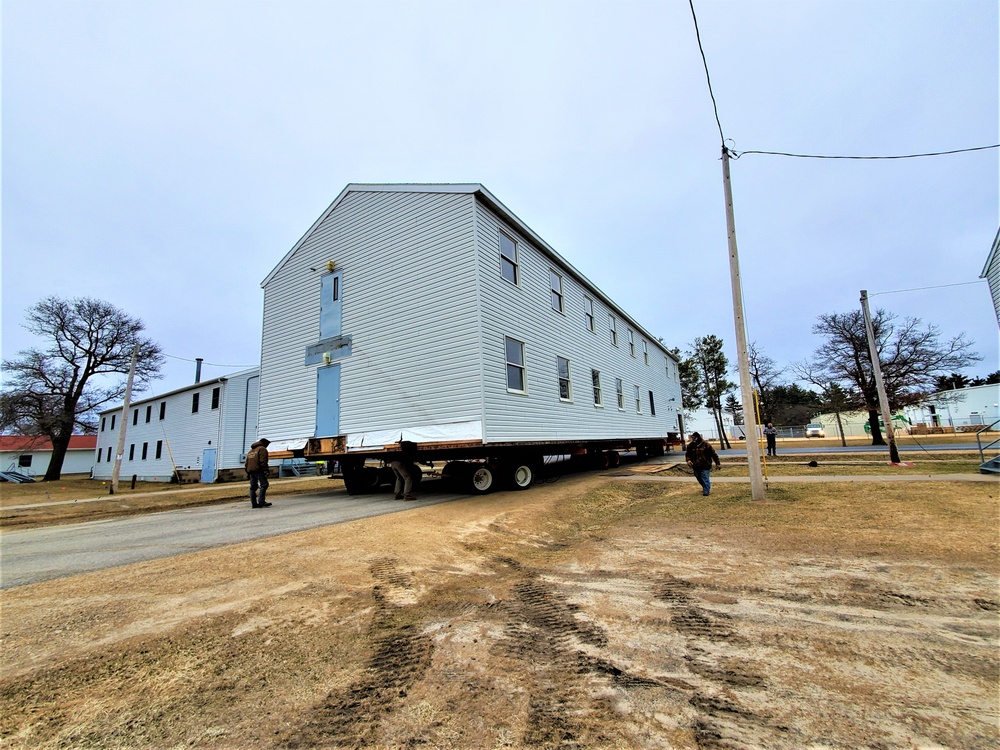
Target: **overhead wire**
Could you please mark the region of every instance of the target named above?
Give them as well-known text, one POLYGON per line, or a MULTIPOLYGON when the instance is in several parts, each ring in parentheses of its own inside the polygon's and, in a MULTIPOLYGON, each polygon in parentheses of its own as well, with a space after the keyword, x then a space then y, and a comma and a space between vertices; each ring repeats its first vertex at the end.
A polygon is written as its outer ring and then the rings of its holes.
POLYGON ((978 151, 1000 148, 1000 143, 991 145, 931 152, 897 155, 872 155, 867 156, 859 155, 820 155, 758 150, 749 150, 738 152, 732 149, 730 153, 737 159, 747 154, 754 154, 784 156, 795 158, 818 159, 863 160, 895 160, 939 156, 978 151))
MULTIPOLYGON (((243 364, 224 364, 207 362, 203 361, 202 365, 221 367, 244 368, 248 368, 258 366, 255 364, 251 365, 243 364)), ((162 353, 161 353, 164 357, 190 362, 195 362, 198 360, 162 353)))
POLYGON ((720 136, 723 148, 725 148, 725 139, 719 116, 717 104, 714 94, 705 54, 701 41, 696 14, 694 9, 693 0, 689 0, 689 4, 694 24, 698 46, 702 59, 709 91, 713 106, 714 113, 720 136))
POLYGON ((988 283, 986 279, 981 279, 974 281, 953 283, 915 288, 871 293, 867 296, 871 297, 880 295, 919 291, 967 285, 988 283))

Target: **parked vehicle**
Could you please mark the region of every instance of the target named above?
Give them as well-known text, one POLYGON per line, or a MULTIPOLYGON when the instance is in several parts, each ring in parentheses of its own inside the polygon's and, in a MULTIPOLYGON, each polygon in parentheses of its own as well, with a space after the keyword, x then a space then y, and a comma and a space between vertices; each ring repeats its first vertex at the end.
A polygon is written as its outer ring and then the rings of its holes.
POLYGON ((808 438, 825 438, 825 432, 824 425, 820 423, 809 423, 805 429, 805 436, 808 438))

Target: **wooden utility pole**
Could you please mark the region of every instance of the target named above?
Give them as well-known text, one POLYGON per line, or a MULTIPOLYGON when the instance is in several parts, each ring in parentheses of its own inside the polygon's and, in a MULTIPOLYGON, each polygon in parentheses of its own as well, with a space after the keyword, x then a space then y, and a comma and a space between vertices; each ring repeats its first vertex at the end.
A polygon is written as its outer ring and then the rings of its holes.
POLYGON ((889 404, 883 381, 879 358, 869 308, 867 290, 861 290, 861 303, 866 329, 866 333, 882 417, 885 425, 885 434, 889 445, 890 461, 895 464, 900 464, 900 459, 895 440, 889 404))
POLYGON ((118 486, 121 465, 126 437, 128 414, 138 355, 138 344, 134 348, 127 380, 118 439, 111 481, 110 494, 115 494, 118 486))
POLYGON ((729 254, 739 374, 746 432, 746 445, 753 500, 765 500, 765 492, 757 420, 753 408, 754 398, 749 363, 736 236, 730 176, 728 148, 723 143, 722 156, 729 254), (751 407, 745 408, 748 403, 751 407))

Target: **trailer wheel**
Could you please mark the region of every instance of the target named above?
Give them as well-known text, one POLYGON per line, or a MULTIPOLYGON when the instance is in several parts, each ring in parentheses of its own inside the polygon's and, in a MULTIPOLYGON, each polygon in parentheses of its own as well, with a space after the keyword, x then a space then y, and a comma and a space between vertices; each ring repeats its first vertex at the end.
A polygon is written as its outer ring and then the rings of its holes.
POLYGON ((601 453, 596 453, 591 456, 591 463, 593 467, 598 470, 607 470, 610 466, 610 458, 608 452, 599 452, 601 453))
POLYGON ((361 472, 361 492, 367 493, 376 492, 382 483, 380 473, 377 468, 365 466, 361 472))
POLYGON ((609 460, 609 464, 610 468, 616 468, 620 466, 621 462, 621 458, 620 454, 616 451, 609 451, 607 454, 609 460))
POLYGON ((526 490, 532 486, 536 477, 536 470, 534 466, 527 462, 517 461, 510 467, 509 482, 512 488, 516 490, 526 490))
POLYGON ((494 467, 488 464, 483 464, 475 468, 470 475, 470 487, 473 494, 485 494, 491 491, 494 487, 496 476, 494 467))

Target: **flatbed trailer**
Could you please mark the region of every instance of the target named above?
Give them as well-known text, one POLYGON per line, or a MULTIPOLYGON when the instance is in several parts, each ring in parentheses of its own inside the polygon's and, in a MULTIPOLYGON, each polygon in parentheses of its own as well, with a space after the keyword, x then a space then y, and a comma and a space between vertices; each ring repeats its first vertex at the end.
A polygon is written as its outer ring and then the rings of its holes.
POLYGON ((622 452, 634 452, 641 458, 661 455, 682 442, 675 432, 661 438, 636 438, 485 443, 481 441, 463 441, 447 443, 397 443, 349 450, 345 436, 312 438, 306 441, 304 448, 287 453, 291 457, 300 457, 313 461, 335 462, 338 468, 330 474, 341 477, 349 494, 359 494, 375 491, 392 480, 389 463, 402 457, 419 464, 443 462, 442 476, 459 481, 473 494, 484 494, 499 488, 525 490, 533 485, 548 457, 567 456, 573 461, 588 468, 601 469, 619 466, 622 452))

